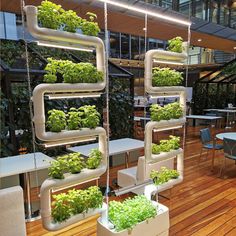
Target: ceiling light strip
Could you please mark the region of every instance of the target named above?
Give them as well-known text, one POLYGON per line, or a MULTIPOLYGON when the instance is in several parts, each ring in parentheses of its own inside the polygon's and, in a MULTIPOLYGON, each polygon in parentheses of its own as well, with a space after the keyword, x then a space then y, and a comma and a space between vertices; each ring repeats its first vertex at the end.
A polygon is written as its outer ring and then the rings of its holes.
POLYGON ((113 5, 119 7, 127 9, 144 14, 155 17, 172 22, 176 24, 182 24, 180 25, 190 26, 192 22, 184 20, 180 20, 180 19, 162 14, 156 12, 150 11, 137 7, 122 3, 118 1, 106 0, 98 0, 98 1, 113 5))

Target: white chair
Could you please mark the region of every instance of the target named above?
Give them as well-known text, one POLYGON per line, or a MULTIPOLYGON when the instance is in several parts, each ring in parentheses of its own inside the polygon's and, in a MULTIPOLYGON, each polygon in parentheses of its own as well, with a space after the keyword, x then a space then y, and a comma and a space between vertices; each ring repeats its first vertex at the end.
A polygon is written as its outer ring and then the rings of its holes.
POLYGON ((23 191, 21 187, 20 186, 16 186, 14 187, 6 188, 0 190, 0 235, 5 236, 26 236, 25 214, 24 209, 24 204, 23 191))

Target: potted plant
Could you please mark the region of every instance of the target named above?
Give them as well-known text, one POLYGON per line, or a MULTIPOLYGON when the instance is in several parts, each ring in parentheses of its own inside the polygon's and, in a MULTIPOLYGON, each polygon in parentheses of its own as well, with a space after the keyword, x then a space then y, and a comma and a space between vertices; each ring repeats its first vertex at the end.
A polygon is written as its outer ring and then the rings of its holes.
POLYGON ((122 202, 112 201, 109 203, 108 214, 109 223, 105 224, 102 219, 98 219, 97 232, 97 236, 111 236, 115 235, 120 236, 140 236, 142 235, 155 236, 160 234, 164 235, 168 235, 169 219, 168 208, 162 205, 147 199, 146 196, 138 195, 131 199, 127 199, 122 202))

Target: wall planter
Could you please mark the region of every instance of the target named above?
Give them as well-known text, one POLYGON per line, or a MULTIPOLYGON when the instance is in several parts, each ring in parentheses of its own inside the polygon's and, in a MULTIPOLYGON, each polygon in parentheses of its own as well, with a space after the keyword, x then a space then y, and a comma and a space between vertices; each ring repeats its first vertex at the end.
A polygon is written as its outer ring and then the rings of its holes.
POLYGON ((106 85, 106 80, 105 57, 105 49, 103 41, 100 38, 92 36, 88 36, 76 33, 73 33, 45 28, 41 28, 38 24, 37 13, 38 12, 37 7, 29 5, 24 7, 24 10, 26 14, 27 24, 27 28, 32 36, 37 40, 45 43, 49 43, 59 45, 66 48, 67 47, 78 49, 82 47, 87 47, 96 49, 96 59, 97 69, 104 74, 103 82, 99 83, 95 83, 75 84, 71 85, 59 84, 55 85, 57 90, 67 91, 71 88, 73 90, 78 92, 83 91, 99 91, 104 89, 106 85))
POLYGON ((155 218, 153 218, 149 219, 138 224, 131 230, 125 230, 118 232, 117 232, 113 229, 109 228, 109 226, 102 223, 102 222, 101 218, 98 219, 97 228, 97 235, 100 236, 141 236, 145 235, 152 236, 168 236, 169 228, 169 212, 168 208, 163 205, 159 203, 153 202, 153 203, 158 205, 157 214, 155 218))

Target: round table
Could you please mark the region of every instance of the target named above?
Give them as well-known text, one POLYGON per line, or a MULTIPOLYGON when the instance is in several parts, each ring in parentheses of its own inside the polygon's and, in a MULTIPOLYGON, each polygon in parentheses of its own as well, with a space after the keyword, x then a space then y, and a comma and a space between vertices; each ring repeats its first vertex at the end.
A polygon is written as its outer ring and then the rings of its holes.
POLYGON ((225 139, 223 138, 227 138, 231 139, 236 140, 236 132, 228 132, 224 133, 220 133, 216 135, 216 139, 217 138, 221 140, 225 139))

